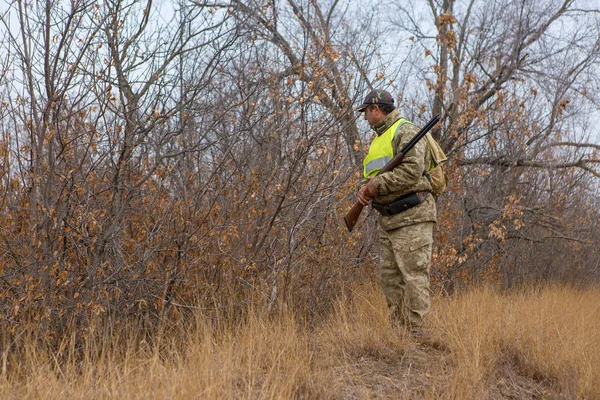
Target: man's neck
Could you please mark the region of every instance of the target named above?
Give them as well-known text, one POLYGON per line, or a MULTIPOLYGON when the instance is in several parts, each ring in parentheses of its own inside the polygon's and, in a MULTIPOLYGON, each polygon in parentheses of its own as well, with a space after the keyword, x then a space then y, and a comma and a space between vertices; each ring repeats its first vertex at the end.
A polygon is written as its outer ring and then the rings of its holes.
POLYGON ((382 134, 394 124, 397 120, 401 118, 398 110, 396 109, 391 112, 384 118, 373 126, 372 129, 376 132, 378 136, 382 134))

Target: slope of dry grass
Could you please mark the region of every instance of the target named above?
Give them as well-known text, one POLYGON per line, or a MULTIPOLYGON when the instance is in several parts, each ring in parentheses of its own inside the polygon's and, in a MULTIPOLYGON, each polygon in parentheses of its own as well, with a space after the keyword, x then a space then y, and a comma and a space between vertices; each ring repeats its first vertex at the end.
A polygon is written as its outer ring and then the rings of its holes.
POLYGON ((454 296, 435 299, 426 338, 418 340, 388 326, 384 301, 377 287, 366 286, 352 289, 347 297, 339 300, 331 317, 318 326, 309 326, 290 313, 272 316, 260 302, 250 306, 243 322, 230 323, 218 316, 198 313, 193 328, 169 327, 151 343, 145 341, 134 324, 112 325, 104 329, 83 333, 85 339, 76 341, 74 336, 64 338, 59 350, 51 350, 38 339, 24 334, 4 343, 0 369, 0 398, 117 398, 121 399, 156 398, 234 398, 238 399, 303 398, 540 398, 545 397, 600 398, 600 289, 578 290, 558 286, 501 294, 489 288, 472 289, 454 296), (78 350, 75 343, 85 343, 78 350))

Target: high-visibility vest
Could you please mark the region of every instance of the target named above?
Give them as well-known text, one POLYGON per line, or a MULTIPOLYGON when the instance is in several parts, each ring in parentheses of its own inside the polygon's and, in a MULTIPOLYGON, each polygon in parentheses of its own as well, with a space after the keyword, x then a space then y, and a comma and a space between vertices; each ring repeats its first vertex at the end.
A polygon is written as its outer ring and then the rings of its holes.
POLYGON ((371 144, 367 155, 363 162, 363 176, 366 178, 376 175, 394 156, 393 139, 394 141, 395 134, 400 125, 408 121, 402 118, 397 121, 383 133, 374 139, 371 144))

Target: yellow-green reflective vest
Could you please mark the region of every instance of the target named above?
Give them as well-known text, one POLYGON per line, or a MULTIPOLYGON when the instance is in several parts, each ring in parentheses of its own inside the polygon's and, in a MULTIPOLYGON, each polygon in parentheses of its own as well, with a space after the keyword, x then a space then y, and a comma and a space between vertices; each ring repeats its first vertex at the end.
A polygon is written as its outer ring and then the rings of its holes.
POLYGON ((402 124, 407 121, 402 117, 383 133, 374 139, 371 144, 367 155, 363 162, 363 174, 365 178, 376 175, 394 156, 393 140, 397 129, 402 124))

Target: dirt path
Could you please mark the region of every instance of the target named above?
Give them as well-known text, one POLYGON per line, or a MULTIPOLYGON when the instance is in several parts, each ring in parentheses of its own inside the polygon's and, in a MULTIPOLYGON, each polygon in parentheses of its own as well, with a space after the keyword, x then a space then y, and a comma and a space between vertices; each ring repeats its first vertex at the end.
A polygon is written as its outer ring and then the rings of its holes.
MULTIPOLYGON (((452 353, 443 343, 437 340, 417 339, 405 339, 401 351, 384 355, 375 355, 366 351, 353 353, 347 357, 346 362, 334 368, 332 372, 332 397, 343 399, 429 399, 464 398, 463 394, 453 392, 455 376, 455 364, 452 353)), ((553 388, 551 379, 527 374, 517 359, 508 357, 495 370, 495 374, 486 378, 486 386, 479 398, 486 399, 547 399, 566 398, 553 388)))

